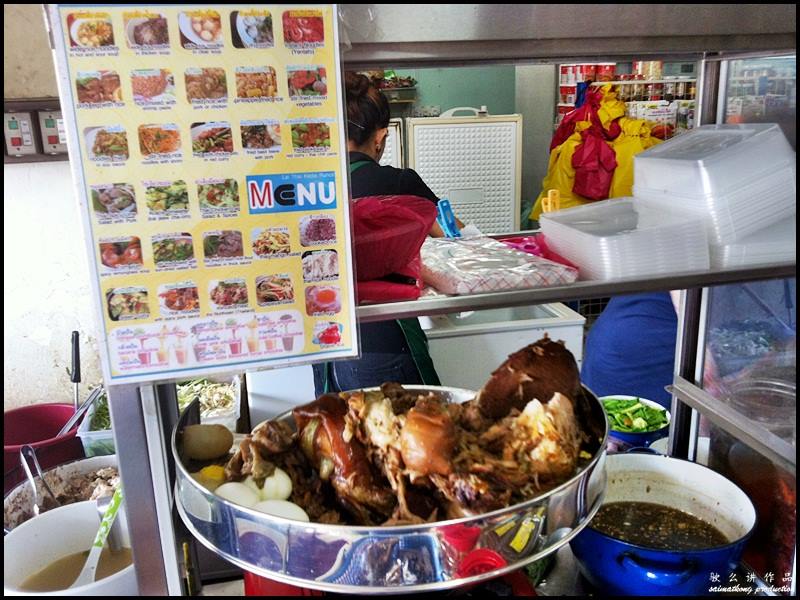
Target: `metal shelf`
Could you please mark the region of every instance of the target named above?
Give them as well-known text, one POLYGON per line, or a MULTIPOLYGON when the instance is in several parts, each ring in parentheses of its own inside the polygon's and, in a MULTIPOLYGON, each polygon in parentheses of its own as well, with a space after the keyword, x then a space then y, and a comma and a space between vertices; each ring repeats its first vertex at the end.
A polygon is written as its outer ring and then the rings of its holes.
POLYGON ((726 403, 712 396, 708 393, 680 376, 676 375, 672 386, 668 386, 668 391, 673 394, 681 401, 700 412, 716 425, 771 461, 784 468, 794 476, 796 472, 796 448, 760 425, 754 420, 743 415, 726 403))
POLYGON ((687 78, 678 77, 670 79, 666 79, 650 80, 646 79, 636 80, 625 80, 603 81, 592 82, 591 86, 616 85, 654 84, 681 83, 686 83, 697 82, 697 78, 687 78))
POLYGON ((358 306, 357 316, 361 323, 429 315, 567 301, 644 292, 707 287, 717 285, 779 278, 794 277, 796 273, 796 263, 777 263, 733 269, 700 271, 659 275, 646 279, 622 279, 610 281, 580 281, 569 285, 461 296, 439 296, 411 301, 358 306))

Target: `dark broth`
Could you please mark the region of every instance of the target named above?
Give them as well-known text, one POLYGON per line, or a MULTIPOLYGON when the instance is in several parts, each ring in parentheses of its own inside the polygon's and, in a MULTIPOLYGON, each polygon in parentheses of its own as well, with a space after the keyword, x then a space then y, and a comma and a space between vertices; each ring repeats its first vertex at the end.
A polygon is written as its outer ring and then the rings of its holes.
POLYGON ((650 548, 668 550, 701 550, 726 545, 730 542, 717 528, 694 516, 676 509, 652 503, 651 502, 614 502, 603 505, 591 523, 591 527, 605 534, 620 540, 650 548))
MULTIPOLYGON (((20 585, 19 589, 28 592, 48 592, 64 590, 70 587, 79 576, 89 554, 89 550, 69 555, 57 560, 38 572, 30 576, 20 585)), ((95 579, 97 581, 114 574, 132 564, 132 554, 130 548, 121 548, 116 552, 111 552, 107 545, 101 552, 95 579)))

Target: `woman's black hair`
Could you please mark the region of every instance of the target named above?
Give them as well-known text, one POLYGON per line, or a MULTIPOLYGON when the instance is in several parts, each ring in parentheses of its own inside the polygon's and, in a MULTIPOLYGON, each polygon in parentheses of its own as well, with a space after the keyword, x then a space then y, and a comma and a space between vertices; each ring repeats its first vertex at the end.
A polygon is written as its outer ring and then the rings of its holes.
POLYGON ((388 127, 390 117, 389 104, 387 99, 373 83, 366 76, 352 72, 345 72, 346 107, 348 126, 347 130, 349 139, 359 146, 363 145, 379 129, 388 127))

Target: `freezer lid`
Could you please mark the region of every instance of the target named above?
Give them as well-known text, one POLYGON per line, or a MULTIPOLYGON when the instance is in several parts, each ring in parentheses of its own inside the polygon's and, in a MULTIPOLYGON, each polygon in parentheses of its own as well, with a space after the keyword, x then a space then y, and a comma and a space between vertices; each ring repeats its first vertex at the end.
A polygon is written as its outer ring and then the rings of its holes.
POLYGON ((557 327, 567 325, 583 325, 585 318, 562 303, 545 304, 449 314, 430 317, 420 317, 421 324, 429 337, 435 337, 439 334, 460 335, 515 329, 528 328, 557 327))

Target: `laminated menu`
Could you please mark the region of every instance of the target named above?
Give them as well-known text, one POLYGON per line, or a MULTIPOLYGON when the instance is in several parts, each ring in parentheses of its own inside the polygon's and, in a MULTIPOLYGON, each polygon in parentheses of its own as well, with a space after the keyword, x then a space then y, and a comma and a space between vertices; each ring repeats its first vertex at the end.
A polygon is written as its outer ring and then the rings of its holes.
POLYGON ((578 273, 576 269, 510 248, 488 237, 479 236, 463 239, 428 238, 422 246, 421 255, 423 264, 422 273, 425 283, 446 294, 459 295, 541 287, 569 284, 576 280, 578 273))
POLYGON ((46 6, 55 44, 56 67, 76 193, 81 204, 96 308, 99 315, 101 360, 107 384, 180 379, 229 371, 355 356, 358 352, 344 123, 336 5, 209 5, 52 4, 46 6))

